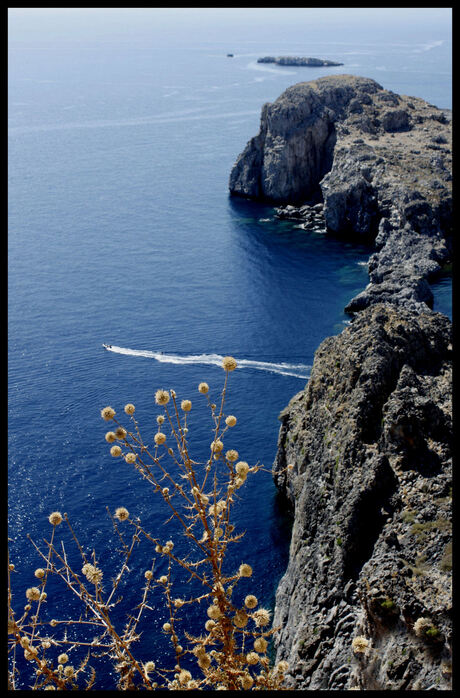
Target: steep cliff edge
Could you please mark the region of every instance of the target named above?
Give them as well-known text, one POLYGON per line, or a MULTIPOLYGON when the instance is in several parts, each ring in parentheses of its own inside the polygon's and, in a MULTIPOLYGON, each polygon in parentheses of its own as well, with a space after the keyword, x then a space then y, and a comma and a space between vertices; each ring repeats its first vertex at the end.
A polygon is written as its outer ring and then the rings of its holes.
POLYGON ((278 639, 278 658, 290 661, 290 683, 297 689, 368 689, 407 690, 449 687, 451 626, 451 365, 450 320, 439 313, 415 313, 390 304, 376 304, 360 313, 342 334, 325 340, 317 350, 310 380, 305 390, 294 397, 280 416, 282 423, 274 472, 275 481, 292 506, 294 513, 289 565, 277 591, 274 625, 283 626, 278 639), (352 639, 361 636, 370 642, 364 653, 353 652, 352 639), (420 634, 420 619, 428 618, 426 629, 420 634), (286 474, 286 464, 295 467, 286 474))
POLYGON ((451 255, 451 126, 445 113, 420 99, 393 94, 370 79, 336 75, 288 88, 278 100, 263 107, 259 134, 249 142, 230 174, 230 193, 285 205, 277 210, 277 216, 305 220, 305 229, 324 223, 333 234, 375 241, 376 252, 368 260, 370 283, 346 307, 353 320, 340 335, 327 338, 317 350, 309 383, 280 414, 281 426, 273 475, 294 516, 288 568, 277 589, 274 625, 282 628, 276 640, 277 659, 289 660, 288 683, 294 689, 451 690, 452 556, 451 508, 452 504, 452 366, 451 324, 448 318, 432 311, 433 297, 428 283, 451 255))
POLYGON ((323 202, 323 212, 327 229, 337 235, 375 240, 376 252, 369 261, 370 285, 347 305, 347 312, 356 312, 375 302, 390 300, 413 310, 423 310, 424 304, 432 306, 433 300, 427 281, 439 272, 451 255, 452 180, 451 123, 445 112, 417 98, 398 95, 384 89, 372 79, 342 75, 323 78, 289 87, 274 103, 263 106, 259 134, 251 139, 237 160, 230 174, 229 187, 231 194, 282 204, 296 205, 323 202))

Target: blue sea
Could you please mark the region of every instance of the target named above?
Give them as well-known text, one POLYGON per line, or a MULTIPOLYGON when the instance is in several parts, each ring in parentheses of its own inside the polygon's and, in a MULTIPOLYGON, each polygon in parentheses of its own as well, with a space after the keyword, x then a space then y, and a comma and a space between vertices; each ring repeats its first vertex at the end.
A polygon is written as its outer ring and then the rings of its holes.
MULTIPOLYGON (((133 402, 144 439, 151 441, 156 428, 154 394, 158 388, 173 388, 180 399, 192 399, 189 427, 196 460, 206 460, 213 426, 197 386, 206 380, 217 403, 224 376, 219 357, 232 354, 241 364, 230 376, 226 411, 239 419, 226 438, 226 447, 238 449, 240 459, 271 469, 276 451, 280 412, 307 381, 316 348, 325 337, 341 332, 349 321, 343 306, 369 282, 365 263, 373 249, 275 220, 273 207, 228 196, 228 177, 235 159, 258 130, 262 104, 276 99, 288 86, 325 75, 347 73, 374 78, 386 89, 423 98, 441 108, 451 108, 451 18, 449 9, 285 9, 275 8, 49 9, 15 8, 9 10, 9 228, 8 232, 9 466, 9 534, 15 568, 13 606, 20 612, 25 602, 25 589, 37 583, 32 571, 42 564, 26 534, 38 543, 51 534, 47 518, 53 510, 67 513, 85 551, 95 550, 106 580, 114 573, 119 545, 106 510, 124 506, 151 532, 185 550, 183 538, 162 503, 131 466, 110 456, 100 409, 110 404, 122 416, 125 403, 133 402), (256 63, 260 55, 310 55, 344 62, 339 68, 290 68, 256 63)), ((246 535, 228 556, 229 569, 247 561, 255 572, 242 593, 255 593, 262 605, 272 608, 276 587, 288 560, 290 520, 280 503, 269 471, 249 478, 235 507, 235 524, 246 535)), ((167 618, 161 593, 155 595, 135 653, 143 661, 171 662, 160 628, 167 618)), ((132 558, 123 600, 114 613, 121 628, 124 610, 138 603, 144 572, 156 557, 155 575, 165 573, 165 562, 143 544, 132 558)), ((74 617, 77 611, 58 585, 50 585, 44 617, 74 617)), ((435 309, 451 316, 451 278, 447 274, 434 285, 435 309)), ((112 672, 99 667, 95 688, 109 689, 115 685, 112 672)), ((60 526, 69 558, 80 571, 71 538, 60 526)), ((188 615, 189 630, 202 631, 198 614, 188 615)))

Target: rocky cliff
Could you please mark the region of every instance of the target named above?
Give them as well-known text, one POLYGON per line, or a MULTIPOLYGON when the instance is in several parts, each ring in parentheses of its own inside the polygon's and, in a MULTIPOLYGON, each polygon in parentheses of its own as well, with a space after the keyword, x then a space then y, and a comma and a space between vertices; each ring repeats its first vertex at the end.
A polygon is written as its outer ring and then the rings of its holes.
POLYGON ((293 398, 280 417, 282 423, 274 472, 275 481, 294 511, 289 565, 277 591, 274 625, 283 627, 278 638, 278 659, 287 659, 290 665, 290 684, 297 689, 365 689, 408 690, 449 688, 451 667, 451 485, 451 321, 437 312, 418 313, 388 303, 375 304, 359 313, 343 334, 326 339, 317 350, 311 377, 305 389, 293 398), (364 652, 355 652, 351 642, 357 637, 365 637, 364 652))
POLYGON ((294 515, 289 564, 277 590, 274 625, 282 627, 277 639, 277 659, 289 660, 288 683, 294 689, 447 690, 451 688, 452 465, 451 456, 452 413, 451 324, 448 318, 431 310, 433 298, 428 282, 451 256, 451 123, 444 112, 418 99, 395 95, 369 79, 339 76, 294 85, 272 104, 263 106, 260 131, 239 157, 230 176, 231 193, 278 203, 277 216, 305 221, 305 228, 324 225, 335 235, 374 240, 376 251, 369 259, 370 284, 346 306, 353 320, 340 335, 326 339, 316 352, 310 381, 283 411, 273 478, 294 515))
POLYGON ((322 204, 326 227, 332 234, 375 240, 376 252, 369 261, 370 285, 346 306, 349 313, 361 310, 372 303, 387 300, 415 310, 422 310, 425 304, 432 305, 433 299, 427 281, 439 272, 451 255, 452 180, 451 125, 448 114, 418 98, 396 95, 370 79, 343 75, 327 77, 289 87, 274 103, 263 106, 259 134, 251 139, 237 160, 230 175, 229 187, 231 194, 287 205, 322 204))

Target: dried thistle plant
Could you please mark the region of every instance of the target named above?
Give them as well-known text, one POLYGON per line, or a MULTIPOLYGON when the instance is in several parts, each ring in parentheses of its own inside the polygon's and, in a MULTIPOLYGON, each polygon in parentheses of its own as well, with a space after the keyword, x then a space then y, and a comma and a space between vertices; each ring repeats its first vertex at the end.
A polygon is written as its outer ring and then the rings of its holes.
POLYGON ((186 556, 176 553, 174 542, 161 540, 145 529, 140 520, 122 506, 109 514, 121 545, 122 565, 112 580, 107 580, 94 552, 89 557, 78 539, 66 514, 50 513, 51 535, 42 547, 31 541, 43 563, 35 572, 36 585, 27 589, 24 609, 19 612, 13 610, 11 580, 15 565, 8 564, 9 596, 9 689, 16 690, 19 674, 26 672, 32 690, 92 689, 96 673, 90 662, 92 657, 105 657, 111 662, 118 676, 116 687, 121 690, 146 689, 192 690, 197 689, 232 690, 274 690, 285 688, 284 677, 289 667, 285 661, 273 666, 269 658, 269 640, 278 629, 270 627, 270 612, 260 606, 247 581, 243 582, 245 595, 242 607, 232 600, 237 585, 252 577, 252 567, 244 561, 238 569, 228 571, 224 563, 229 546, 240 541, 245 533, 237 533, 232 520, 232 509, 248 477, 265 468, 260 465, 249 466, 233 448, 225 450, 226 434, 237 422, 235 415, 226 415, 224 409, 229 373, 238 366, 234 357, 225 357, 222 362, 225 376, 218 407, 211 399, 209 385, 203 382, 198 385, 199 400, 205 398, 211 414, 213 435, 207 460, 201 463, 193 460, 189 451, 187 417, 192 410, 192 401, 187 398, 179 403, 173 390, 157 389, 154 401, 163 412, 156 417, 157 426, 152 445, 143 440, 132 403, 125 405, 124 412, 131 423, 121 425, 112 406, 103 408, 100 416, 114 427, 104 435, 112 457, 123 459, 137 470, 162 500, 188 541, 186 556), (155 578, 155 559, 144 573, 144 583, 137 606, 130 612, 122 629, 113 619, 113 608, 121 602, 117 591, 136 547, 142 539, 167 563, 167 573, 155 578), (136 657, 140 620, 151 611, 149 597, 155 588, 160 588, 164 597, 167 616, 162 628, 175 668, 160 668, 154 657, 145 663, 136 657), (57 576, 82 607, 82 614, 76 619, 46 619, 47 582, 52 575, 57 576), (56 530, 64 521, 81 558, 81 569, 71 567, 64 543, 56 543, 56 530), (184 623, 188 606, 203 604, 202 632, 198 635, 191 634, 184 623), (185 599, 173 592, 175 570, 187 572, 190 592, 185 599))

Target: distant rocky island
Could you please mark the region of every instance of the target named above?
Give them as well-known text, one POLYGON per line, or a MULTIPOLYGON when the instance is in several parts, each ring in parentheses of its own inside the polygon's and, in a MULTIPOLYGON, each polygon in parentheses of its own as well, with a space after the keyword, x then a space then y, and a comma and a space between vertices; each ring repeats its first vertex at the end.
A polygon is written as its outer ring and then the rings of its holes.
POLYGON ((276 57, 266 56, 258 59, 257 63, 274 63, 278 65, 291 66, 305 66, 310 67, 333 66, 340 66, 344 64, 342 63, 321 59, 309 57, 282 56, 276 57))
POLYGON ((428 283, 452 260, 452 142, 451 115, 419 98, 394 94, 370 79, 340 74, 291 86, 274 102, 263 105, 259 133, 251 139, 235 163, 230 176, 230 194, 273 203, 275 218, 293 220, 309 234, 319 225, 342 239, 372 241, 375 249, 368 262, 369 283, 345 308, 352 321, 341 334, 325 339, 316 352, 310 380, 281 413, 278 449, 273 469, 274 480, 294 517, 288 567, 278 586, 273 624, 282 628, 275 641, 278 660, 289 661, 288 687, 298 690, 451 690, 452 658, 452 323, 447 316, 433 310, 433 295, 428 283))

